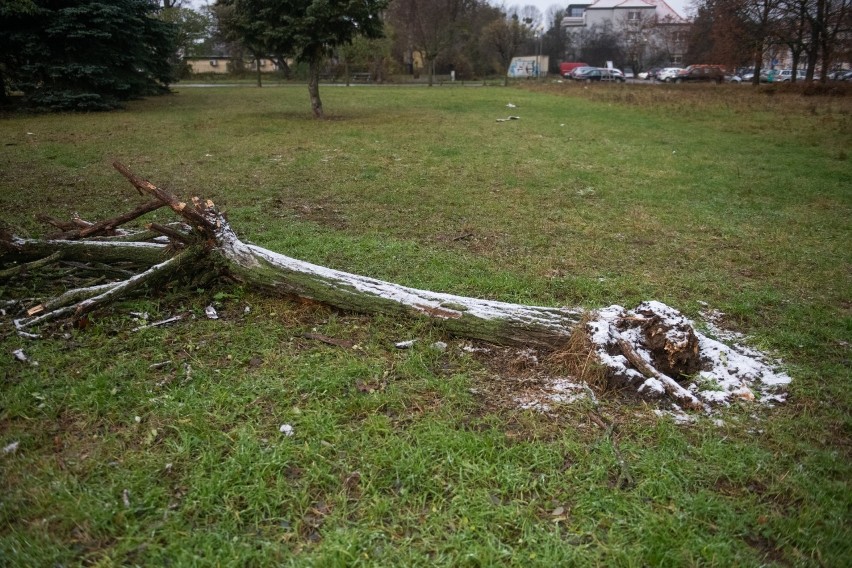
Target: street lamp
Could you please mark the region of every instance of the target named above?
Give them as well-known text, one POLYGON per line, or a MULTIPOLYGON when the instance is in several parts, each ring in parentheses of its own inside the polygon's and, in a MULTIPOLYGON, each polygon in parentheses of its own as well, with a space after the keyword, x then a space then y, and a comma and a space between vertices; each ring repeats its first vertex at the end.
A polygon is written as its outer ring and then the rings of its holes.
MULTIPOLYGON (((535 37, 537 40, 536 51, 535 75, 537 79, 540 78, 540 59, 542 43, 542 38, 543 24, 535 28, 534 29, 535 37)), ((534 19, 530 17, 523 18, 524 23, 530 26, 533 24, 534 19)))
POLYGON ((537 45, 536 64, 536 79, 540 78, 540 61, 542 45, 543 27, 544 26, 540 26, 537 30, 537 37, 538 41, 537 45))

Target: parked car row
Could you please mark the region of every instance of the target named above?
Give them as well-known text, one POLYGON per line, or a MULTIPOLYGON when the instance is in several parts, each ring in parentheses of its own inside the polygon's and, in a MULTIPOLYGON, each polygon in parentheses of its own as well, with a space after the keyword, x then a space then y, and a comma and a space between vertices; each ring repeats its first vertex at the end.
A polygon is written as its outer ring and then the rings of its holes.
MULTIPOLYGON (((691 65, 685 68, 677 67, 655 67, 637 74, 635 78, 641 80, 653 80, 670 83, 705 82, 721 83, 727 82, 740 84, 752 82, 754 77, 754 69, 742 68, 732 73, 727 73, 724 68, 718 65, 691 65)), ((634 79, 633 74, 614 69, 595 67, 582 62, 565 62, 560 65, 560 71, 564 78, 578 81, 591 82, 595 81, 610 82, 625 82, 627 78, 634 79)), ((778 82, 792 82, 794 72, 790 69, 761 69, 759 82, 769 83, 778 82)), ((836 81, 852 81, 852 70, 840 70, 829 74, 828 79, 836 81)), ((800 68, 795 75, 795 81, 804 81, 807 73, 800 68)), ((813 80, 820 80, 819 75, 814 75, 813 80)))
POLYGON ((575 81, 592 82, 625 82, 626 80, 624 73, 617 69, 604 68, 588 66, 574 68, 569 74, 564 77, 575 81))
POLYGON ((827 79, 835 81, 852 81, 852 70, 838 70, 828 74, 827 79))

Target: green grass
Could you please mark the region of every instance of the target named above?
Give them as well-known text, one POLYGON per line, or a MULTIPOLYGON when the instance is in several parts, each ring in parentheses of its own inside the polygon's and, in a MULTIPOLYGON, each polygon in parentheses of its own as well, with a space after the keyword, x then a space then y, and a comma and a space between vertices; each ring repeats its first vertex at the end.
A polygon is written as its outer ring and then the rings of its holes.
POLYGON ((323 88, 328 121, 311 120, 305 87, 182 89, 172 96, 135 102, 122 112, 88 115, 8 116, 0 119, 0 221, 18 234, 43 235, 34 213, 97 219, 130 209, 140 199, 110 166, 114 159, 181 196, 202 195, 223 206, 237 231, 247 240, 305 260, 424 288, 517 302, 596 307, 658 298, 696 317, 702 301, 727 313, 726 324, 749 334, 754 345, 781 355, 794 377, 789 402, 771 410, 744 405, 686 427, 656 417, 650 407, 614 396, 602 399, 600 412, 618 425, 610 437, 589 419, 587 402, 544 415, 512 408, 510 373, 496 373, 427 323, 339 313, 237 289, 175 290, 121 303, 96 316, 90 329, 59 329, 41 341, 26 341, 2 328, 0 447, 19 440, 17 453, 0 455, 0 564, 9 565, 535 565, 844 565, 852 553, 850 528, 850 265, 852 105, 845 97, 803 97, 794 92, 636 86, 594 88, 555 85, 538 88, 323 88), (173 327, 134 333, 130 312, 144 310, 154 319, 180 313, 197 315, 173 327), (358 342, 358 349, 346 350, 302 338, 311 331, 358 342), (203 307, 218 298, 222 320, 204 320, 203 307), (21 346, 39 366, 17 364, 10 353, 21 346), (619 484, 619 456, 623 457, 634 483, 619 484), (395 350, 395 340, 421 338, 413 350, 395 350), (444 354, 428 347, 436 339, 451 343, 444 354), (293 438, 278 432, 284 423, 294 425, 293 438), (522 120, 497 123, 510 113, 522 120))

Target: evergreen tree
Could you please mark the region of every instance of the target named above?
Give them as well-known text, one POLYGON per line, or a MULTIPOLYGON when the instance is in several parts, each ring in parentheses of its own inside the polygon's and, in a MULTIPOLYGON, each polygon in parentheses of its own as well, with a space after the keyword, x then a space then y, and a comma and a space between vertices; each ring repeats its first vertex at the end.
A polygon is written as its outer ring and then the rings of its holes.
POLYGON ((118 107, 122 101, 143 96, 168 92, 168 85, 173 79, 173 68, 169 60, 175 50, 175 26, 156 17, 159 10, 158 2, 150 0, 9 0, 0 11, 0 68, 3 90, 22 92, 27 105, 43 110, 105 110, 118 107))

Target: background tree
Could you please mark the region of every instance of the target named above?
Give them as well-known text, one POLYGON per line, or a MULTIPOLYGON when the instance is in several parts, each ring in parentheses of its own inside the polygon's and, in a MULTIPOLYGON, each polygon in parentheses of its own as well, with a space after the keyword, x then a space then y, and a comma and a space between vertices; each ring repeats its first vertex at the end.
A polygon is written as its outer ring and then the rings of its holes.
POLYGON ((2 3, 2 19, 0 23, 0 66, 3 72, 3 88, 24 92, 24 102, 36 108, 48 110, 103 110, 118 107, 122 101, 141 96, 165 93, 174 78, 170 60, 175 50, 175 26, 156 17, 160 10, 157 4, 146 0, 35 0, 29 1, 14 0, 2 3))
POLYGON ((822 60, 823 73, 821 75, 821 81, 825 82, 837 52, 844 53, 849 53, 849 47, 852 40, 852 0, 814 0, 809 11, 809 21, 814 49, 808 53, 808 80, 813 79, 813 71, 818 58, 822 60))
POLYGON ((457 42, 463 28, 463 22, 469 10, 476 4, 476 0, 394 0, 389 7, 389 16, 402 42, 410 46, 409 50, 419 52, 422 56, 427 69, 429 86, 433 86, 437 58, 452 49, 457 42))
POLYGON ((358 35, 351 44, 341 46, 338 52, 339 61, 343 66, 343 71, 347 86, 349 85, 352 68, 365 70, 369 73, 372 80, 379 83, 383 82, 391 64, 391 42, 388 37, 374 38, 368 38, 358 35))
POLYGON ((686 51, 684 55, 685 61, 708 61, 714 60, 708 56, 713 52, 715 44, 714 32, 717 14, 715 0, 706 0, 697 3, 696 14, 690 28, 686 51))
POLYGON ((792 82, 797 82, 797 72, 804 54, 817 48, 812 42, 812 37, 809 30, 808 14, 815 0, 785 0, 781 7, 783 11, 783 16, 776 31, 778 42, 788 48, 791 56, 792 82))
POLYGON ((263 21, 255 12, 247 8, 249 3, 244 3, 220 0, 213 7, 218 31, 224 41, 229 44, 229 50, 232 65, 230 72, 240 73, 244 70, 243 59, 244 52, 248 52, 255 63, 256 73, 256 83, 258 87, 262 87, 262 77, 260 61, 266 54, 273 51, 270 46, 268 36, 268 22, 263 21))
POLYGON ((21 58, 23 54, 19 44, 24 40, 16 32, 24 22, 29 20, 38 12, 38 8, 32 0, 10 0, 0 2, 0 43, 0 105, 8 105, 8 89, 12 88, 11 82, 24 63, 21 58))
POLYGON ((642 10, 637 18, 630 19, 627 14, 622 15, 618 20, 616 25, 619 48, 624 57, 623 63, 637 74, 644 68, 646 60, 654 49, 652 42, 657 26, 657 19, 654 13, 647 10, 642 10))
POLYGON ((246 41, 258 41, 258 46, 271 53, 292 55, 297 61, 306 62, 309 68, 308 88, 312 112, 316 118, 323 118, 323 108, 319 93, 319 76, 322 63, 337 47, 351 43, 356 36, 361 35, 372 39, 383 36, 383 25, 379 15, 387 7, 387 0, 218 0, 217 4, 232 9, 235 33, 243 35, 246 41))
POLYGON ((542 38, 541 52, 549 58, 549 67, 548 71, 552 73, 559 73, 559 64, 565 57, 567 34, 561 23, 566 14, 566 10, 558 6, 551 6, 547 11, 545 17, 547 24, 547 28, 542 38))
POLYGON ((612 61, 619 65, 625 58, 617 33, 611 25, 594 26, 588 30, 584 29, 575 35, 575 40, 579 46, 577 53, 578 60, 594 65, 602 65, 607 61, 612 61))
POLYGON ((161 10, 159 18, 173 25, 175 30, 175 51, 172 57, 172 64, 178 77, 182 77, 189 73, 188 67, 185 61, 186 57, 196 55, 195 51, 197 46, 201 45, 205 39, 211 37, 213 24, 210 10, 197 11, 179 4, 173 1, 166 0, 165 4, 170 4, 161 10))
POLYGON ((503 74, 504 80, 504 86, 508 84, 508 70, 512 60, 517 54, 519 49, 526 41, 531 34, 530 28, 521 23, 517 14, 513 14, 508 16, 496 19, 486 26, 483 35, 484 41, 493 52, 499 63, 499 68, 503 74))
POLYGON ((753 84, 758 85, 760 72, 763 65, 764 53, 769 44, 776 35, 782 15, 782 0, 729 0, 729 5, 733 12, 738 15, 742 22, 742 28, 744 32, 740 39, 742 43, 748 45, 752 53, 754 72, 753 84))

